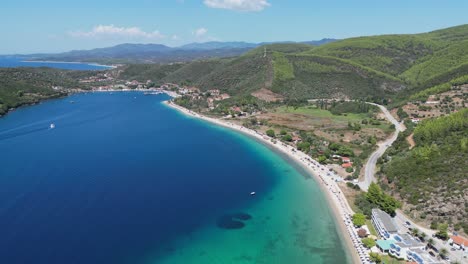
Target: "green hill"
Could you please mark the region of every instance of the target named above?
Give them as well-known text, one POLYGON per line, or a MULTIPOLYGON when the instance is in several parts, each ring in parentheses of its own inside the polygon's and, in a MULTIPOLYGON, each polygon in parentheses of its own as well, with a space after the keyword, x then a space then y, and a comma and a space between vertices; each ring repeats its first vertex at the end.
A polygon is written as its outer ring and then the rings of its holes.
POLYGON ((468 37, 468 25, 463 25, 446 29, 426 33, 410 35, 391 35, 351 38, 327 44, 305 52, 307 54, 311 54, 336 57, 349 60, 370 68, 393 75, 411 84, 420 84, 448 71, 467 63, 468 37))
MULTIPOLYGON (((427 33, 408 35, 388 35, 352 38, 315 46, 298 43, 279 43, 265 45, 254 49, 241 56, 230 58, 212 59, 180 63, 162 64, 138 64, 125 66, 120 73, 120 78, 126 80, 152 81, 158 83, 171 82, 196 86, 203 90, 219 89, 233 96, 245 96, 264 88, 281 95, 287 100, 340 97, 341 98, 357 98, 392 99, 396 103, 424 96, 429 92, 447 89, 447 85, 468 74, 468 24, 427 33)), ((37 101, 58 94, 50 87, 57 86, 72 87, 77 84, 75 75, 80 73, 47 69, 1 69, 0 74, 0 114, 9 108, 37 101)))
POLYGON ((421 220, 450 223, 456 228, 464 228, 464 232, 468 234, 468 205, 465 200, 468 193, 468 181, 466 168, 468 157, 468 109, 466 108, 458 112, 444 117, 426 120, 416 127, 414 131, 414 139, 417 146, 409 151, 405 138, 406 134, 401 135, 395 144, 387 152, 382 165, 382 171, 386 188, 390 190, 407 202, 407 210, 411 210, 413 215, 417 215, 421 220))
POLYGON ((274 53, 273 60, 274 70, 275 76, 271 90, 287 97, 298 99, 307 99, 337 97, 362 98, 369 96, 378 96, 383 97, 387 93, 391 93, 404 88, 401 82, 397 79, 391 76, 349 61, 333 57, 318 56, 312 55, 286 55, 274 53))
POLYGON ((30 104, 39 102, 40 100, 62 96, 67 93, 60 88, 77 88, 81 86, 78 82, 78 77, 88 74, 90 74, 85 72, 77 72, 44 68, 0 68, 0 115, 4 114, 11 108, 15 108, 25 104, 30 104))
POLYGON ((412 62, 431 53, 438 48, 438 43, 412 35, 388 35, 384 36, 379 36, 352 38, 339 41, 318 47, 305 53, 311 54, 336 57, 349 60, 376 70, 394 75, 399 75, 412 66, 412 62))
POLYGON ((245 95, 262 88, 266 88, 289 99, 304 99, 337 97, 346 98, 361 98, 365 97, 382 98, 392 98, 398 101, 406 100, 412 95, 421 91, 450 81, 468 74, 468 25, 459 26, 427 33, 408 35, 388 35, 352 38, 316 46, 294 43, 271 44, 256 48, 237 58, 228 58, 167 65, 132 65, 125 70, 122 76, 143 80, 151 79, 160 82, 172 82, 190 84, 204 90, 216 88, 234 95, 245 95))
POLYGON ((451 71, 463 65, 468 64, 468 38, 467 40, 455 43, 448 46, 435 52, 429 56, 426 56, 418 60, 415 65, 400 75, 403 78, 417 84, 430 80, 438 76, 451 71))

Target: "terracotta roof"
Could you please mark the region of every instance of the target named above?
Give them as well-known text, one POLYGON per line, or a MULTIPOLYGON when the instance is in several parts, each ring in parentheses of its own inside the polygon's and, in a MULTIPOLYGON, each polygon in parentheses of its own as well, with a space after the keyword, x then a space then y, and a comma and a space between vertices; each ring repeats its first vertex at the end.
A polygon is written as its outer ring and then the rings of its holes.
POLYGON ((343 163, 342 166, 344 168, 348 168, 352 167, 352 163, 343 163))
POLYGON ((451 238, 455 244, 461 245, 468 246, 468 239, 466 239, 460 236, 452 236, 451 238))

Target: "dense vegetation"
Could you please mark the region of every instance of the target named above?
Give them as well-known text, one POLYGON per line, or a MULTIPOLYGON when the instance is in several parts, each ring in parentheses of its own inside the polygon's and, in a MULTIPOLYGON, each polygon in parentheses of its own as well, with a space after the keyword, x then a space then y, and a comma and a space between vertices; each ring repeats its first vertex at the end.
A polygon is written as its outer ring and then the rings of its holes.
POLYGON ((371 183, 367 193, 360 193, 356 199, 355 204, 362 212, 365 215, 369 218, 371 217, 371 212, 373 208, 379 208, 394 217, 396 213, 396 209, 402 205, 396 199, 382 191, 382 190, 376 183, 371 183))
POLYGON ((78 83, 78 78, 92 73, 77 71, 70 71, 42 68, 4 68, 0 70, 0 115, 4 114, 11 108, 15 108, 25 104, 29 104, 36 103, 44 99, 63 96, 67 93, 64 89, 84 87, 78 83))
POLYGON ((396 143, 387 153, 382 171, 386 182, 385 187, 397 194, 417 210, 421 219, 427 219, 432 221, 447 222, 458 228, 463 227, 468 234, 468 216, 466 200, 468 193, 468 177, 466 167, 468 163, 468 110, 466 108, 456 113, 435 119, 427 119, 414 129, 414 139, 417 146, 409 151, 404 137, 400 137, 396 143))
MULTIPOLYGON (((158 82, 169 82, 190 84, 203 90, 212 89, 220 89, 232 96, 247 95, 262 88, 266 88, 290 101, 321 98, 346 98, 371 100, 382 102, 382 99, 391 99, 391 101, 406 101, 414 94, 420 92, 417 98, 429 93, 426 89, 451 82, 468 74, 468 25, 455 27, 422 34, 406 35, 390 35, 352 38, 316 46, 294 43, 271 44, 256 48, 237 58, 227 58, 176 64, 151 66, 135 65, 127 68, 122 76, 145 81, 149 79, 158 82)), ((447 89, 445 84, 443 89, 447 89)))
MULTIPOLYGON (((126 66, 121 73, 121 78, 127 80, 138 80, 144 82, 151 80, 157 84, 168 82, 196 86, 203 90, 219 89, 236 97, 244 97, 259 89, 266 88, 284 97, 286 102, 299 101, 308 99, 338 97, 343 98, 364 98, 377 101, 390 98, 394 100, 408 100, 412 94, 422 91, 412 98, 423 97, 430 93, 449 89, 448 86, 465 79, 468 72, 467 54, 468 44, 468 25, 455 27, 423 34, 407 35, 393 35, 353 38, 317 46, 297 43, 286 43, 266 45, 249 51, 245 55, 233 58, 211 59, 191 62, 164 64, 139 64, 126 66)), ((51 97, 51 86, 69 86, 73 78, 69 73, 61 73, 63 77, 57 78, 59 71, 43 70, 30 70, 35 73, 21 80, 13 80, 9 75, 3 83, 1 112, 8 108, 35 101, 27 96, 23 98, 13 93, 24 90, 28 95, 42 89, 41 93, 51 97), (49 80, 43 76, 50 76, 49 80)))
POLYGON ((439 94, 450 90, 452 87, 457 86, 468 83, 468 75, 464 75, 462 76, 445 83, 434 86, 417 93, 412 95, 409 99, 416 100, 427 100, 427 98, 431 95, 439 94))
POLYGON ((359 64, 396 77, 411 85, 418 85, 428 81, 462 66, 466 65, 468 56, 466 52, 468 48, 468 25, 460 26, 421 34, 409 35, 390 35, 353 38, 335 42, 321 46, 306 52, 308 54, 337 57, 355 62, 359 64))

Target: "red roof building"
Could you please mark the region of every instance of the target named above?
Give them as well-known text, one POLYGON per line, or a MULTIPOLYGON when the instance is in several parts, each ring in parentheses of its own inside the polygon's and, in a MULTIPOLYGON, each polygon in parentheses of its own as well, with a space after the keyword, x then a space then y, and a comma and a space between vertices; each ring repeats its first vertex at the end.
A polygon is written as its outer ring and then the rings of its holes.
POLYGON ((344 163, 341 165, 343 169, 344 168, 350 168, 354 165, 350 162, 346 163, 344 163))
POLYGON ((451 239, 453 242, 454 243, 460 246, 468 247, 468 239, 466 239, 460 236, 452 236, 451 239))

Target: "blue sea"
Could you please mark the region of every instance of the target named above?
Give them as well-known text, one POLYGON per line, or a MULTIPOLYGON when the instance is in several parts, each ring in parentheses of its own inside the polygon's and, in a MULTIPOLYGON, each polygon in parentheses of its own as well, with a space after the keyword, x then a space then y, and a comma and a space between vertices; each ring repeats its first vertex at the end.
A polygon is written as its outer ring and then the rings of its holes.
POLYGON ((186 116, 163 104, 168 97, 164 95, 147 96, 137 92, 79 94, 18 109, 0 119, 0 263, 13 264, 43 263, 48 264, 164 264, 279 263, 348 263, 349 259, 326 201, 316 182, 297 167, 255 140, 239 133, 186 116))
POLYGON ((62 69, 75 70, 102 70, 109 69, 110 66, 101 65, 85 63, 65 62, 53 62, 27 61, 23 59, 15 57, 0 57, 0 68, 28 67, 45 67, 62 69))

